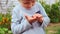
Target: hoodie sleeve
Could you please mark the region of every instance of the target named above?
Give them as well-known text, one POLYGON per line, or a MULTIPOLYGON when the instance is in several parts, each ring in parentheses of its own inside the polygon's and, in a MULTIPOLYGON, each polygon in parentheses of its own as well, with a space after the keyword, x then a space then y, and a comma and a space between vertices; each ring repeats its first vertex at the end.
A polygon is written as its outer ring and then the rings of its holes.
POLYGON ((15 8, 14 10, 13 8, 12 14, 12 18, 11 29, 13 33, 14 34, 19 34, 27 30, 31 27, 31 24, 25 19, 22 23, 21 20, 21 15, 19 20, 18 16, 19 18, 19 16, 17 12, 19 11, 15 8), (19 23, 20 21, 20 25, 19 23))
POLYGON ((43 20, 44 18, 42 25, 40 26, 44 28, 47 27, 48 23, 49 25, 50 20, 46 13, 44 9, 40 3, 37 3, 38 6, 41 12, 40 12, 43 16, 43 20))

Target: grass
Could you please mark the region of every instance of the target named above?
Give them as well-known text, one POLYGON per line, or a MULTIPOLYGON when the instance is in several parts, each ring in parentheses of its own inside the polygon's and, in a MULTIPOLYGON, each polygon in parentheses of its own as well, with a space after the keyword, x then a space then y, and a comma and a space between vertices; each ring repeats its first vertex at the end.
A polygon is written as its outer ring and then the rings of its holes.
POLYGON ((60 23, 56 24, 57 23, 53 24, 50 24, 46 29, 46 34, 60 34, 60 23))

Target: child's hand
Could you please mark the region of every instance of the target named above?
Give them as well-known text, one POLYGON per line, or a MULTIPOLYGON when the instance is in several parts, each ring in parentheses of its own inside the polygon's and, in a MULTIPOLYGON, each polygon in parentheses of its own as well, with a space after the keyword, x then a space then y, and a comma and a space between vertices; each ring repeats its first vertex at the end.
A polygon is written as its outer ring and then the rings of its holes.
POLYGON ((32 16, 35 17, 36 17, 38 22, 42 23, 43 21, 43 16, 40 14, 37 13, 32 16))
POLYGON ((25 15, 26 18, 29 22, 31 24, 37 20, 36 17, 32 17, 25 15))

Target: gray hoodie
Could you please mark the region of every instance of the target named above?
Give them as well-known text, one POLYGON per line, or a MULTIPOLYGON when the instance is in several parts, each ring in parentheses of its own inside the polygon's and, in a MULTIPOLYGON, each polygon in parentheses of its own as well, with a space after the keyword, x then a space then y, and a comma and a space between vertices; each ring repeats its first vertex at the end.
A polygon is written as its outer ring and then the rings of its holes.
POLYGON ((12 14, 12 18, 11 29, 13 33, 14 34, 45 34, 44 28, 47 27, 48 23, 49 25, 50 20, 46 13, 44 9, 40 3, 36 2, 34 6, 30 8, 32 9, 28 10, 21 6, 21 4, 20 4, 13 9, 12 14), (42 14, 44 19, 42 24, 41 25, 38 21, 34 21, 36 22, 31 25, 27 20, 24 15, 27 14, 25 15, 31 16, 35 14, 36 13, 42 14), (39 13, 39 11, 40 11, 40 12, 39 13))

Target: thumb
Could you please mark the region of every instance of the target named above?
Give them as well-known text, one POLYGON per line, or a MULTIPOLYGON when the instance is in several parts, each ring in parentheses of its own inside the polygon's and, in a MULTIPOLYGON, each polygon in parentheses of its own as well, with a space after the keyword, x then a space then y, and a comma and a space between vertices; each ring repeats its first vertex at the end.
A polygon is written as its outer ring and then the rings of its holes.
POLYGON ((26 16, 25 14, 25 18, 28 18, 27 14, 26 16))
POLYGON ((25 13, 25 18, 27 19, 31 17, 29 15, 28 17, 25 13))

